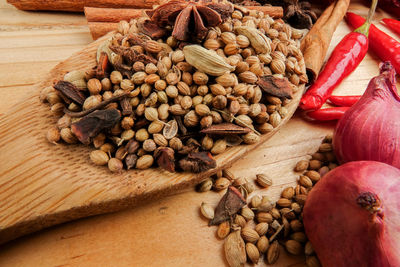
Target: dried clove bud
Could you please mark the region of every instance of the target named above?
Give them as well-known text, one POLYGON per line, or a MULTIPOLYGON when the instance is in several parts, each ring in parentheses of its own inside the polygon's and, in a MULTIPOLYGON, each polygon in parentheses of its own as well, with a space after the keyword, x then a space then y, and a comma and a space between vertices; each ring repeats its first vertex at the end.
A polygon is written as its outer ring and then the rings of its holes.
POLYGON ((174 151, 172 148, 166 147, 158 147, 155 151, 154 155, 157 160, 158 165, 162 168, 170 172, 175 172, 175 164, 174 151))
POLYGON ((272 75, 265 75, 260 77, 257 83, 263 91, 271 95, 278 97, 283 97, 287 98, 292 99, 292 88, 287 78, 279 78, 275 77, 272 75))
POLYGON ((243 197, 239 191, 234 187, 233 186, 229 186, 227 191, 218 204, 215 211, 215 215, 213 219, 209 222, 209 225, 216 225, 220 224, 220 223, 228 220, 242 208, 246 203, 245 199, 243 197))
POLYGON ((91 113, 85 116, 80 120, 76 122, 71 125, 71 130, 74 135, 84 144, 90 144, 90 138, 97 136, 103 129, 111 128, 120 118, 121 116, 119 111, 115 109, 107 109, 105 110, 98 110, 91 113))
POLYGON ((122 109, 122 115, 126 116, 127 115, 131 115, 132 113, 132 105, 130 105, 130 98, 126 97, 125 97, 120 100, 120 105, 122 109))
POLYGON ((185 171, 194 172, 196 173, 205 171, 216 167, 216 162, 213 158, 211 154, 207 152, 190 152, 187 157, 184 158, 179 161, 179 166, 185 171))
POLYGON ((158 27, 156 23, 150 20, 146 20, 137 24, 140 31, 141 32, 149 36, 153 39, 157 39, 163 37, 166 33, 166 29, 164 28, 158 27))

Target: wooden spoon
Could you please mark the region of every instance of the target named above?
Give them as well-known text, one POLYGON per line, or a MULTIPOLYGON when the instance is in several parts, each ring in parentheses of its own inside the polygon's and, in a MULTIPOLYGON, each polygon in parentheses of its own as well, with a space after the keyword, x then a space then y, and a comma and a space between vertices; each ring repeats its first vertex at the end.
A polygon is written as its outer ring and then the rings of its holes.
POLYGON ((45 138, 46 131, 56 123, 57 119, 50 113, 48 105, 40 103, 39 94, 42 88, 53 85, 57 80, 61 79, 66 72, 79 69, 86 70, 94 66, 97 46, 105 40, 105 36, 56 66, 45 78, 43 82, 36 85, 27 94, 25 99, 16 105, 0 119, 0 204, 0 243, 6 242, 17 237, 60 223, 88 216, 115 211, 134 206, 141 202, 160 198, 168 195, 175 194, 191 187, 220 169, 228 167, 238 159, 255 149, 277 132, 290 118, 296 109, 305 86, 298 89, 291 103, 287 106, 289 113, 282 121, 280 125, 271 132, 262 136, 259 143, 252 145, 243 145, 229 148, 226 152, 216 157, 218 168, 200 174, 184 173, 170 173, 157 168, 140 171, 136 170, 124 171, 120 174, 113 174, 105 167, 99 167, 92 164, 89 159, 89 154, 92 148, 82 145, 50 144, 45 138))

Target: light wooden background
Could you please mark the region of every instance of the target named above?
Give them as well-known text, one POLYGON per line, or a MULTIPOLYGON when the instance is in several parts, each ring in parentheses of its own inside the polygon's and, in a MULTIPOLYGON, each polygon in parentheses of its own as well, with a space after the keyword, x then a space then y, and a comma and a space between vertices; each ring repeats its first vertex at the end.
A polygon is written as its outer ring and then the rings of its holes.
MULTIPOLYGON (((198 193, 190 191, 160 200, 155 200, 145 205, 120 212, 80 220, 51 228, 8 243, 0 247, 0 266, 221 266, 225 265, 222 247, 223 242, 215 237, 216 227, 208 227, 207 222, 200 217, 198 207, 204 201, 216 205, 222 193, 198 193)), ((92 41, 83 14, 73 14, 42 12, 38 13, 18 11, 3 0, 0 1, 0 116, 21 99, 26 92, 60 61, 65 59, 92 41)), ((238 162, 231 169, 238 176, 243 176, 253 179, 257 173, 265 172, 270 174, 276 184, 280 184, 284 187, 292 184, 294 175, 291 171, 296 162, 316 150, 324 135, 332 131, 333 123, 314 124, 303 121, 299 112, 278 134, 260 148, 238 162)), ((334 92, 338 94, 353 94, 363 92, 371 77, 378 74, 377 58, 369 54, 354 73, 334 92)), ((343 21, 336 32, 331 45, 331 49, 350 30, 343 21)), ((302 261, 296 257, 284 256, 275 266, 299 265, 302 261)), ((360 4, 352 4, 350 9, 365 16, 368 10, 360 4)), ((263 190, 258 194, 267 194, 276 200, 278 192, 263 190)), ((383 12, 378 11, 375 21, 386 16, 383 12)), ((260 266, 266 265, 261 261, 260 266)))

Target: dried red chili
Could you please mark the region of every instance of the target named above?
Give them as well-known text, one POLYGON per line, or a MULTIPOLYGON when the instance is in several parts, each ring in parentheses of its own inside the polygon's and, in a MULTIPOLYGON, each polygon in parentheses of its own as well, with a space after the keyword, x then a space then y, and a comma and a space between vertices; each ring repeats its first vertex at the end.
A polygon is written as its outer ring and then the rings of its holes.
MULTIPOLYGON (((390 61, 397 73, 400 73, 400 42, 398 42, 394 39, 385 33, 380 30, 375 26, 371 24, 369 37, 370 47, 375 54, 383 61, 390 61)), ((349 12, 346 15, 346 21, 353 27, 357 27, 363 23, 364 23, 364 18, 353 13, 349 12)))
POLYGON ((329 101, 333 104, 337 106, 348 107, 350 107, 356 103, 361 97, 360 95, 353 95, 351 96, 331 96, 329 97, 329 101))
POLYGON ((337 120, 341 118, 344 114, 350 107, 333 107, 335 108, 331 108, 321 109, 309 112, 306 115, 311 118, 316 120, 323 121, 337 120))
POLYGON ((386 26, 392 30, 393 31, 399 34, 400 34, 400 21, 393 19, 388 18, 385 18, 381 20, 385 23, 385 27, 386 26))
POLYGON ((303 96, 300 102, 300 107, 305 110, 317 110, 324 104, 329 97, 336 86, 356 68, 365 56, 368 50, 368 34, 371 23, 370 22, 376 8, 377 0, 374 0, 370 9, 368 16, 367 21, 358 28, 345 36, 335 48, 332 53, 322 72, 320 74, 315 82, 303 96))

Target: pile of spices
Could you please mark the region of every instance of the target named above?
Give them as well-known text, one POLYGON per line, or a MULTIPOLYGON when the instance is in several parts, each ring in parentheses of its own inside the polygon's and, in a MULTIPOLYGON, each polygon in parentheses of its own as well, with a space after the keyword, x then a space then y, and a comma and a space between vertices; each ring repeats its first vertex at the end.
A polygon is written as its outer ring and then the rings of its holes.
POLYGON ((216 163, 212 156, 223 153, 228 147, 242 144, 252 144, 258 142, 260 135, 269 132, 279 125, 288 112, 286 107, 299 85, 307 82, 304 60, 299 48, 302 32, 292 28, 279 18, 275 20, 261 12, 225 3, 209 3, 178 1, 171 1, 149 12, 147 17, 120 22, 118 32, 98 47, 97 56, 98 65, 88 72, 71 71, 53 86, 45 88, 41 94, 41 100, 50 104, 52 113, 59 118, 56 127, 52 127, 46 135, 52 144, 62 140, 66 143, 81 143, 92 146, 97 150, 91 151, 90 158, 95 165, 107 165, 112 172, 119 172, 123 169, 146 169, 155 165, 172 172, 179 170, 195 172, 201 172, 215 167, 216 163))
POLYGON ((282 6, 285 11, 284 20, 288 23, 293 27, 299 29, 310 29, 317 20, 317 16, 311 8, 311 4, 310 1, 288 0, 254 0, 256 1, 250 0, 233 0, 232 2, 241 4, 246 5, 254 5, 258 4, 261 5, 265 5, 270 4, 274 6, 282 6))
POLYGON ((284 188, 279 199, 276 203, 271 202, 267 195, 262 195, 262 190, 255 191, 257 183, 262 189, 272 185, 272 180, 265 174, 256 175, 255 183, 244 178, 234 176, 229 170, 225 170, 199 184, 197 190, 201 192, 213 189, 217 191, 227 189, 226 193, 222 198, 215 209, 210 204, 202 203, 200 210, 204 217, 210 220, 209 225, 218 225, 217 232, 217 237, 224 240, 225 256, 230 266, 242 266, 246 262, 257 263, 263 257, 266 264, 274 264, 278 259, 282 248, 292 255, 304 255, 306 265, 310 267, 321 266, 304 231, 302 215, 302 211, 308 194, 316 183, 327 173, 338 166, 332 147, 332 135, 325 137, 317 152, 311 155, 310 159, 299 161, 293 169, 299 176, 297 186, 284 188), (253 193, 251 199, 247 199, 247 194, 253 193))

